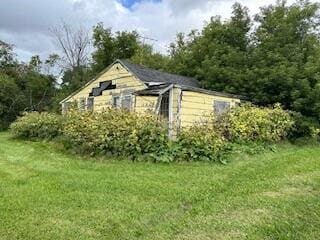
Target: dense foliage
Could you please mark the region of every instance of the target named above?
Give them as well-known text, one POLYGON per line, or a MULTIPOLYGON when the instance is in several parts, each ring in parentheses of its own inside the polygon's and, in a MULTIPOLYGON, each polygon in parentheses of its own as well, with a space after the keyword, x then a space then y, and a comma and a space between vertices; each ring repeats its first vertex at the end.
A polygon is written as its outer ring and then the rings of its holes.
POLYGON ((292 128, 293 122, 290 113, 277 106, 270 108, 261 108, 249 106, 239 107, 229 112, 222 118, 210 120, 194 126, 181 129, 175 140, 169 140, 168 135, 168 130, 165 124, 154 115, 142 115, 122 110, 110 109, 99 113, 88 111, 83 112, 71 111, 63 116, 57 114, 32 112, 24 115, 11 125, 13 136, 27 138, 52 139, 63 144, 64 147, 72 149, 76 152, 84 154, 129 157, 135 160, 161 162, 184 161, 224 161, 224 155, 231 151, 234 143, 243 143, 251 147, 255 146, 246 144, 258 142, 264 143, 277 142, 285 138, 292 128))
POLYGON ((32 112, 25 112, 24 115, 11 124, 10 128, 14 136, 21 138, 26 138, 43 139, 50 140, 61 135, 63 128, 63 120, 62 116, 53 113, 49 113, 43 112, 44 113, 32 112))
POLYGON ((80 151, 84 151, 93 154, 105 154, 117 156, 125 156, 135 158, 138 156, 157 152, 167 144, 168 140, 166 128, 162 122, 152 115, 146 115, 142 116, 135 113, 119 110, 109 109, 106 111, 101 113, 85 112, 72 112, 65 116, 66 120, 63 132, 64 141, 66 141, 72 146, 80 151))
POLYGON ((248 104, 241 107, 231 109, 220 121, 220 125, 223 130, 226 137, 232 141, 249 141, 272 142, 277 142, 286 137, 288 133, 292 130, 294 122, 290 112, 284 110, 277 104, 272 108, 260 107, 256 107, 248 104))
POLYGON ((178 144, 180 148, 180 151, 176 153, 176 157, 181 160, 188 161, 223 161, 222 157, 224 153, 228 147, 227 141, 216 126, 214 124, 206 123, 195 126, 190 127, 185 129, 181 129, 176 144, 178 144))
POLYGON ((48 111, 51 106, 52 98, 55 93, 55 78, 50 74, 45 74, 40 71, 41 66, 49 67, 49 62, 43 63, 40 60, 38 56, 33 56, 28 64, 22 63, 18 63, 16 59, 11 45, 0 41, 0 130, 6 128, 16 117, 20 112, 28 110, 29 111, 48 111))

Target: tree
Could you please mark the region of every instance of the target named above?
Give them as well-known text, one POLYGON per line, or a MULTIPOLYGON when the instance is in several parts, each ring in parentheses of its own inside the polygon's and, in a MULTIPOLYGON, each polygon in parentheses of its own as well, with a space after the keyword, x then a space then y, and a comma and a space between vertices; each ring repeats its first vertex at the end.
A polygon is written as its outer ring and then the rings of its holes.
POLYGON ((249 32, 251 28, 251 20, 249 16, 248 9, 237 3, 233 5, 233 13, 230 20, 223 22, 220 17, 212 17, 210 21, 200 33, 194 30, 186 37, 181 33, 177 35, 176 43, 171 44, 170 52, 172 57, 172 71, 181 74, 194 77, 198 79, 204 87, 214 90, 240 94, 241 93, 246 93, 245 80, 247 75, 250 39, 249 38, 249 32))
POLYGON ((15 56, 13 52, 13 46, 5 42, 0 40, 0 70, 7 66, 15 64, 15 56))
POLYGON ((317 14, 320 5, 306 1, 300 1, 290 6, 286 6, 286 2, 282 1, 270 6, 262 8, 260 13, 254 19, 260 24, 254 35, 254 42, 255 46, 252 58, 253 62, 251 70, 252 74, 250 94, 253 100, 258 103, 266 105, 276 102, 280 102, 287 108, 299 111, 306 115, 319 117, 319 105, 320 55, 319 26, 319 17, 317 14))
POLYGON ((41 62, 40 57, 39 55, 34 55, 36 56, 32 56, 29 62, 29 67, 33 70, 39 72, 41 71, 42 60, 41 62))
POLYGON ((130 32, 126 31, 119 31, 113 34, 111 28, 105 28, 102 23, 98 23, 93 29, 93 45, 95 49, 92 55, 93 63, 93 70, 96 74, 101 71, 117 59, 128 59, 135 55, 139 48, 138 32, 134 31, 130 32))
POLYGON ((2 43, 2 46, 0 58, 1 58, 0 77, 0 129, 6 128, 21 112, 26 111, 35 110, 40 111, 49 110, 51 106, 53 96, 55 92, 55 78, 50 75, 45 75, 41 73, 42 61, 38 55, 31 57, 29 64, 19 63, 15 60, 12 45, 2 43))
POLYGON ((0 74, 0 129, 2 130, 4 129, 13 121, 24 106, 24 97, 21 91, 15 82, 14 79, 5 74, 1 73, 0 74))
POLYGON ((140 44, 138 49, 136 52, 130 59, 133 63, 139 64, 153 69, 165 71, 168 71, 170 58, 167 56, 154 52, 153 47, 147 44, 140 44))
POLYGON ((83 66, 86 66, 88 62, 89 48, 90 39, 88 30, 82 27, 74 28, 70 25, 64 22, 63 21, 62 25, 51 28, 51 31, 60 47, 62 52, 62 56, 61 59, 64 63, 64 67, 68 69, 77 69, 83 66))
MULTIPOLYGON (((68 24, 64 22, 59 26, 53 27, 51 30, 57 42, 61 49, 61 57, 56 54, 50 55, 46 62, 47 67, 53 66, 59 61, 62 69, 63 74, 61 86, 65 90, 61 91, 65 93, 65 94, 61 96, 62 98, 74 91, 80 87, 86 82, 88 81, 88 76, 91 76, 88 65, 89 63, 89 48, 90 40, 89 31, 82 27, 75 28, 68 24)), ((54 101, 58 103, 58 100, 54 101)))

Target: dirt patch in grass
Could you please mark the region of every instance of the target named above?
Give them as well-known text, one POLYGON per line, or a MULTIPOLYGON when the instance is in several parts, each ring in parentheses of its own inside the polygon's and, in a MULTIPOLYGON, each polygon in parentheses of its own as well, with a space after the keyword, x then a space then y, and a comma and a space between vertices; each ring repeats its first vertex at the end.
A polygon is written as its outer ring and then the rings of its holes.
POLYGON ((305 187, 288 187, 282 188, 277 191, 273 191, 263 192, 262 195, 269 197, 275 198, 280 197, 290 197, 294 196, 299 197, 303 197, 307 195, 312 195, 317 193, 312 187, 308 186, 303 186, 305 187))

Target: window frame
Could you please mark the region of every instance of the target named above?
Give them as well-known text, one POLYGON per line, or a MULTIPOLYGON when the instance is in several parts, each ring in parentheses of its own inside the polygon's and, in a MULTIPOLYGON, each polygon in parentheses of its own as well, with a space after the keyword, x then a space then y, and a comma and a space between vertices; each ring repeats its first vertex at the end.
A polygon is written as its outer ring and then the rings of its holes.
POLYGON ((230 110, 231 106, 231 102, 230 101, 220 100, 213 100, 213 109, 214 113, 216 116, 220 116, 227 111, 230 110), (217 109, 217 104, 224 104, 225 106, 221 109, 217 109))
POLYGON ((132 109, 133 98, 132 94, 126 94, 122 96, 121 103, 121 108, 123 109, 127 109, 125 110, 131 111, 132 109), (128 98, 130 98, 129 104, 128 105, 130 106, 125 106, 124 103, 126 98, 130 97, 128 98))
POLYGON ((69 110, 71 105, 71 104, 72 103, 67 101, 63 103, 62 108, 62 109, 64 112, 69 110))
POLYGON ((87 98, 83 97, 79 99, 79 110, 81 111, 85 111, 86 109, 86 99, 87 98))
POLYGON ((169 120, 170 116, 170 92, 168 91, 164 93, 163 93, 161 97, 161 100, 159 108, 159 115, 161 119, 169 120))
POLYGON ((119 109, 121 109, 122 105, 121 107, 121 100, 120 96, 116 95, 118 96, 112 96, 112 108, 119 109), (116 99, 117 99, 119 100, 116 100, 120 102, 115 102, 116 99))
POLYGON ((89 97, 88 99, 87 97, 87 102, 86 106, 87 110, 89 110, 93 111, 94 109, 94 97, 89 97), (92 101, 92 104, 89 105, 89 101, 92 101))

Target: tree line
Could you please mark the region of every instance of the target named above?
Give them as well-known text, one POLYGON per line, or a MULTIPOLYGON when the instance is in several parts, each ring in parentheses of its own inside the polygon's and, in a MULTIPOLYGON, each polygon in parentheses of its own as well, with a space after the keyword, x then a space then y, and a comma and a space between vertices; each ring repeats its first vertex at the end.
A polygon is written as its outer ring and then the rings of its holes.
POLYGON ((28 63, 21 63, 16 58, 12 45, 0 41, 0 116, 2 128, 6 126, 23 110, 51 111, 59 111, 59 101, 84 84, 110 64, 116 59, 129 59, 133 62, 164 71, 193 77, 199 80, 202 86, 208 89, 247 96, 254 103, 265 106, 278 102, 284 107, 301 113, 319 122, 320 115, 320 25, 319 4, 310 2, 306 0, 300 0, 289 6, 285 1, 278 1, 274 4, 261 8, 259 13, 251 18, 248 8, 238 3, 233 4, 231 17, 225 21, 219 16, 214 16, 199 30, 193 30, 189 33, 178 33, 175 40, 171 43, 167 54, 156 53, 152 46, 144 43, 136 31, 120 31, 116 32, 100 23, 93 27, 91 37, 88 31, 82 28, 76 29, 65 23, 60 26, 53 27, 51 31, 61 49, 60 55, 52 54, 46 60, 42 60, 37 56, 33 56, 28 63))

